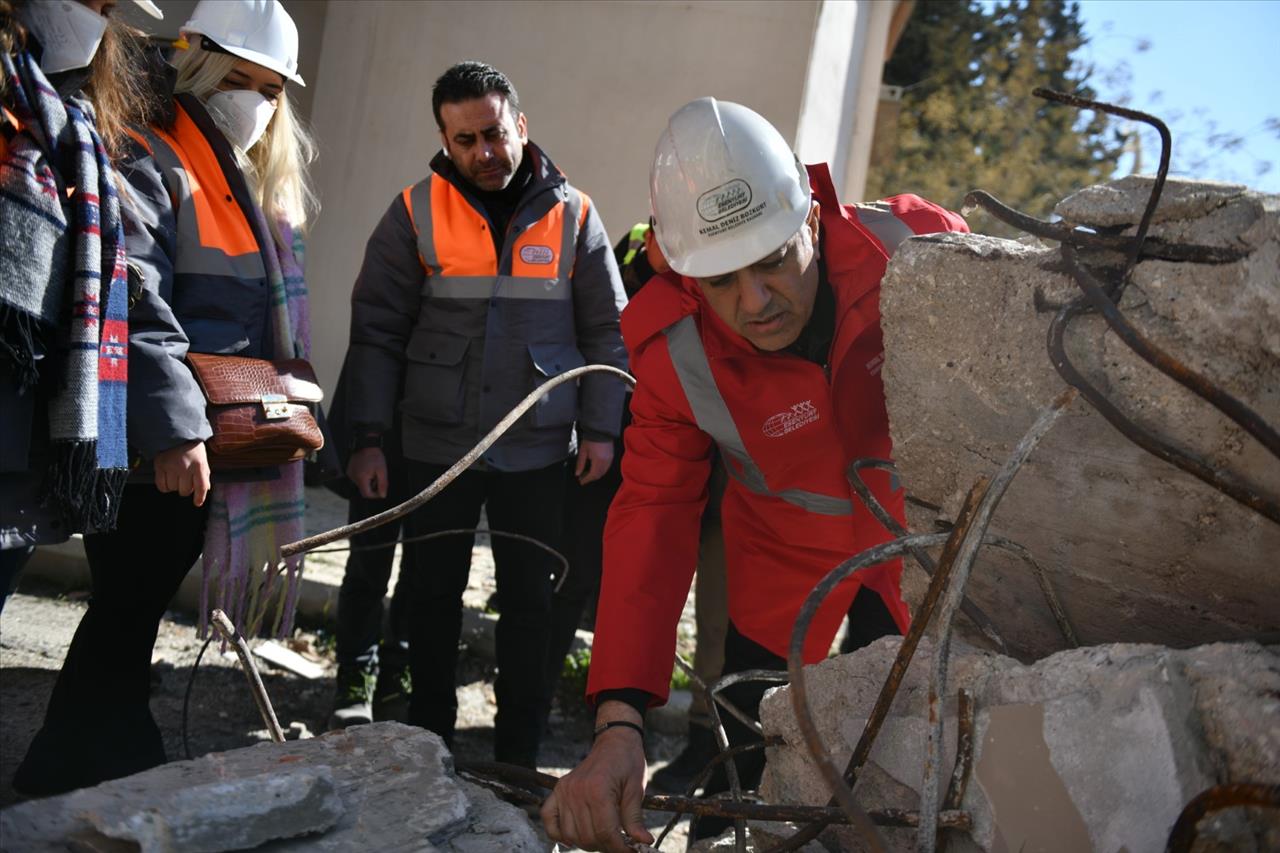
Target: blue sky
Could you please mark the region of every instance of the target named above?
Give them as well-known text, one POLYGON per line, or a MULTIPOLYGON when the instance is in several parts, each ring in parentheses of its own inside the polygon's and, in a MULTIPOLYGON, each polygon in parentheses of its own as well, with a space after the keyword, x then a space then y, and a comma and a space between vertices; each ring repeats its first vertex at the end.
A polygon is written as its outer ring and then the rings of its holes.
MULTIPOLYGON (((1081 0, 1081 13, 1090 42, 1081 55, 1098 68, 1092 83, 1103 100, 1115 100, 1127 92, 1132 107, 1159 115, 1170 125, 1174 140, 1173 161, 1175 174, 1197 162, 1194 177, 1240 182, 1270 192, 1280 192, 1280 128, 1267 126, 1267 119, 1280 119, 1280 0, 1219 0, 1199 3, 1192 0, 1081 0), (1224 149, 1223 140, 1211 138, 1216 132, 1244 138, 1237 150, 1224 149), (1107 79, 1109 70, 1120 69, 1127 62, 1130 79, 1107 79), (1264 162, 1271 162, 1270 173, 1258 174, 1264 162)), ((1142 172, 1154 172, 1159 151, 1153 134, 1143 150, 1142 172)), ((1129 173, 1131 160, 1121 162, 1121 174, 1129 173)))

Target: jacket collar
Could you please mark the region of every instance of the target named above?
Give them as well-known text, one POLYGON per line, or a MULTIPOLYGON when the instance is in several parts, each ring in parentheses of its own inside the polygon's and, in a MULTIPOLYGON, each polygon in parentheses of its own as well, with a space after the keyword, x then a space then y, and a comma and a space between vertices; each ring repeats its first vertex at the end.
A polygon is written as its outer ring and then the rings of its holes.
MULTIPOLYGON (((530 141, 524 145, 524 157, 531 158, 532 168, 532 178, 522 197, 522 202, 546 190, 559 187, 567 183, 566 177, 537 145, 530 141)), ((431 169, 465 194, 472 195, 478 190, 463 177, 453 162, 442 149, 433 158, 430 163, 431 169)))

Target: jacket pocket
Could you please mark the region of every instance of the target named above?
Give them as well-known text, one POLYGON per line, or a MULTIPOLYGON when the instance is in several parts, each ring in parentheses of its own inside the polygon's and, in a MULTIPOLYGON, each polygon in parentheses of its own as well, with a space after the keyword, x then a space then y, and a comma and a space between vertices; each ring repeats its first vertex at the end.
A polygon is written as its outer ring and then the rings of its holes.
MULTIPOLYGON (((570 370, 585 365, 585 359, 575 346, 567 344, 529 344, 528 348, 533 366, 533 387, 537 387, 550 379, 570 370)), ((532 410, 533 424, 540 427, 560 426, 571 424, 577 419, 577 382, 565 382, 542 396, 532 410)))
POLYGON ((188 317, 182 321, 182 328, 188 339, 190 352, 224 355, 232 355, 247 349, 250 345, 249 333, 244 325, 232 320, 188 317))
POLYGON ((406 352, 407 364, 402 410, 415 418, 441 424, 456 425, 462 422, 465 409, 465 383, 466 355, 470 342, 468 338, 439 333, 418 331, 413 334, 406 352))

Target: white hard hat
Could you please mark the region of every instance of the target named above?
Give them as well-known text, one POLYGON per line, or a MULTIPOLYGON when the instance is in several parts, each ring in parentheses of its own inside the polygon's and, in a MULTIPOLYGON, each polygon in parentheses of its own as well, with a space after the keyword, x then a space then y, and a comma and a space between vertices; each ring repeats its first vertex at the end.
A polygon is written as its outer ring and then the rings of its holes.
POLYGON ((134 0, 135 3, 147 14, 156 19, 163 19, 163 13, 155 4, 152 0, 134 0))
POLYGON ((690 102, 674 113, 659 140, 650 176, 651 204, 656 223, 655 235, 664 256, 678 273, 692 277, 714 277, 751 265, 777 250, 798 231, 809 213, 811 191, 806 171, 779 132, 764 117, 741 105, 708 97, 690 102))
POLYGON ((297 70, 299 41, 296 25, 278 0, 200 0, 186 24, 181 29, 182 35, 197 34, 205 36, 227 52, 277 72, 300 85, 306 86, 297 70))

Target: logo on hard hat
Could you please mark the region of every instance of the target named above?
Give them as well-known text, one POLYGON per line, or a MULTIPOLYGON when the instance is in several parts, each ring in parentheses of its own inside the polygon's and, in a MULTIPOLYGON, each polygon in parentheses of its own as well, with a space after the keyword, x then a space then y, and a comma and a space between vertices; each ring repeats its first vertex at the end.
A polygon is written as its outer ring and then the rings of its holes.
POLYGON ((697 199, 697 209, 700 217, 707 222, 714 222, 732 214, 748 206, 752 199, 751 186, 741 179, 734 179, 704 193, 697 199))
POLYGON ((554 260, 554 252, 550 247, 541 245, 524 245, 520 251, 520 260, 526 264, 539 265, 551 264, 554 260))
POLYGON ((800 403, 794 404, 786 411, 771 416, 764 423, 762 429, 765 436, 773 438, 783 436, 818 420, 820 413, 811 401, 807 400, 800 403))

